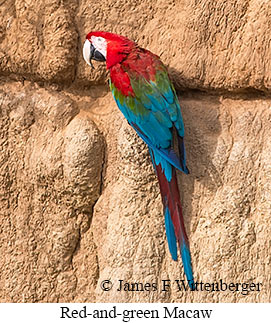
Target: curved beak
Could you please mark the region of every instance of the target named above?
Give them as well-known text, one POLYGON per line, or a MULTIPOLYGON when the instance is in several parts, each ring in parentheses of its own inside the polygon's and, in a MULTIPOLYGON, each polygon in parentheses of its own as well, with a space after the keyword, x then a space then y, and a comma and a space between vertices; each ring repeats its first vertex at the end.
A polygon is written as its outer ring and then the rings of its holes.
POLYGON ((93 59, 97 61, 103 62, 106 61, 105 57, 95 48, 91 42, 87 39, 84 44, 83 49, 83 56, 87 64, 94 68, 94 67, 91 61, 93 59))

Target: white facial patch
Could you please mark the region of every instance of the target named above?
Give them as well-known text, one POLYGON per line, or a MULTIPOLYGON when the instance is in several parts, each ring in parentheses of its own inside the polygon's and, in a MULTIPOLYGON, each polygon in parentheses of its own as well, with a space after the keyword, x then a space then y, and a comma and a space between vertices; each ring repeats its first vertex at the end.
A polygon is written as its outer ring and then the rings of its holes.
POLYGON ((88 65, 92 66, 90 62, 90 50, 91 52, 90 46, 91 44, 89 40, 87 39, 84 44, 83 49, 83 55, 84 59, 88 65))
POLYGON ((107 52, 107 43, 106 39, 105 39, 102 37, 92 36, 91 39, 91 41, 93 45, 105 58, 106 60, 107 52))

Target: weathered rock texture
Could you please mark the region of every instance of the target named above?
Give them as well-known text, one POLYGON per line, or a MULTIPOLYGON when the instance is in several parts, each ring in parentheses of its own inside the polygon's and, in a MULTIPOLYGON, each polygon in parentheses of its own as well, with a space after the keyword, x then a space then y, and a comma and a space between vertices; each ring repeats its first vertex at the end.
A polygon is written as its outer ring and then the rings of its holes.
POLYGON ((271 86, 271 40, 270 36, 271 8, 270 1, 245 0, 239 1, 171 1, 167 0, 149 1, 110 0, 99 2, 80 0, 52 1, 1 0, 0 5, 0 213, 0 301, 5 302, 140 302, 266 302, 271 300, 271 142, 271 101, 268 97, 271 86), (183 278, 182 265, 172 261, 167 248, 159 190, 146 147, 127 124, 113 101, 106 85, 107 73, 101 64, 93 71, 83 62, 81 51, 85 34, 94 29, 108 30, 126 35, 160 55, 169 66, 171 75, 179 92, 186 129, 187 160, 191 172, 190 176, 178 175, 196 280, 210 283, 222 280, 227 283, 249 282, 262 283, 261 290, 247 293, 226 291, 222 292, 190 292, 178 291, 173 281, 183 278), (170 292, 152 291, 117 291, 119 279, 131 282, 160 284, 162 279, 171 279, 173 284, 170 292), (112 281, 113 289, 102 292, 101 282, 108 279, 112 281))

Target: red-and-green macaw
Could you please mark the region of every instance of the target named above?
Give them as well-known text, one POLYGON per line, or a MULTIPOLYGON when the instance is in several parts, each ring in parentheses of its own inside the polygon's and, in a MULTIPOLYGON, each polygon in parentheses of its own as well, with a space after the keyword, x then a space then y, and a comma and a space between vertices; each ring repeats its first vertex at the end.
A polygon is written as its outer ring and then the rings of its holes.
POLYGON ((152 161, 158 177, 164 210, 166 232, 169 248, 173 260, 177 261, 177 241, 179 246, 185 272, 190 288, 194 283, 188 239, 185 229, 176 175, 176 168, 188 175, 183 137, 184 137, 184 126, 178 99, 174 88, 169 78, 166 66, 162 63, 158 56, 145 49, 141 48, 134 42, 125 37, 107 32, 96 31, 88 33, 83 48, 83 55, 86 62, 93 67, 92 60, 106 62, 107 68, 110 72, 110 89, 119 108, 135 131, 148 145, 152 161), (176 132, 178 141, 178 154, 173 148, 173 132, 176 132))

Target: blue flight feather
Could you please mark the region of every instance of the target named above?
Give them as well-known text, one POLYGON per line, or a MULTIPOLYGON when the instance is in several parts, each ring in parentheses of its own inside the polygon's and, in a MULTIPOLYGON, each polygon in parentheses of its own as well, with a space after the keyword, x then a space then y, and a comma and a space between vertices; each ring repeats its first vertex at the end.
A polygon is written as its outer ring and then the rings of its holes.
MULTIPOLYGON (((137 125, 132 122, 132 123, 129 124, 134 128, 137 133, 148 145, 152 149, 154 153, 154 157, 156 157, 156 155, 159 155, 167 161, 176 168, 185 173, 185 174, 189 173, 187 169, 183 169, 179 159, 173 150, 173 149, 170 148, 166 149, 156 147, 149 139, 145 134, 141 132, 137 125)), ((157 166, 160 163, 156 163, 157 166)), ((155 160, 157 159, 155 158, 154 158, 155 160)))

